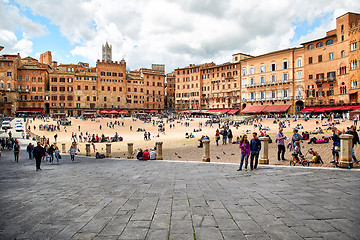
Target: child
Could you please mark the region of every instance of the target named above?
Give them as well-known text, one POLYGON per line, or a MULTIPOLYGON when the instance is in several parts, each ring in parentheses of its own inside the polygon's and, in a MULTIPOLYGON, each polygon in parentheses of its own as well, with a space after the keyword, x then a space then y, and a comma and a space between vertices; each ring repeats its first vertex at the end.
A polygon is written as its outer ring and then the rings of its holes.
POLYGON ((297 162, 298 160, 299 162, 299 157, 297 156, 302 155, 300 146, 300 142, 298 141, 296 141, 295 144, 293 155, 297 162))
POLYGON ((241 157, 240 166, 238 170, 236 171, 241 171, 244 160, 245 158, 245 171, 247 171, 248 159, 248 158, 250 154, 250 144, 248 140, 247 139, 247 135, 243 135, 242 139, 241 137, 239 148, 241 149, 241 157))

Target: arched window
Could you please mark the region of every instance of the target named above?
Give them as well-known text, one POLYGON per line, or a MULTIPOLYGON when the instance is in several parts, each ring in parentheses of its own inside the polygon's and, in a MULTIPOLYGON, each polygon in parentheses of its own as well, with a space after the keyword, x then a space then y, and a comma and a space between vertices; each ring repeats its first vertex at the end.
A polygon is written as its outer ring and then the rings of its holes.
POLYGON ((311 45, 308 45, 308 50, 310 50, 314 49, 314 45, 313 44, 309 44, 311 45))
POLYGON ((341 52, 341 57, 345 57, 345 51, 343 49, 341 52))
POLYGON ((326 41, 326 45, 332 45, 333 44, 333 40, 331 39, 326 41))
POLYGON ((323 42, 320 42, 316 44, 317 49, 318 48, 323 47, 324 43, 323 45, 323 42))

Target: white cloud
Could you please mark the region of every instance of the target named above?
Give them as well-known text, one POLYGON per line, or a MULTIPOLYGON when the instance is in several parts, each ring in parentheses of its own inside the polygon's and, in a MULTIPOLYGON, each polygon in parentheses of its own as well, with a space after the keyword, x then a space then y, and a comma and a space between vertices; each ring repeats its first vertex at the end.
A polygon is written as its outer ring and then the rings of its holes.
MULTIPOLYGON (((152 63, 164 63, 168 72, 177 67, 185 66, 191 63, 200 63, 212 61, 219 63, 230 60, 233 53, 242 52, 255 55, 294 46, 298 46, 301 42, 325 36, 326 31, 331 30, 334 26, 335 18, 348 11, 360 12, 360 2, 351 0, 336 1, 320 0, 315 1, 309 0, 260 0, 254 1, 232 0, 225 1, 215 0, 137 0, 133 1, 125 0, 97 0, 79 1, 67 0, 59 1, 37 0, 17 0, 18 3, 31 9, 34 15, 39 15, 48 18, 52 24, 58 25, 61 33, 75 46, 71 52, 72 56, 81 56, 93 63, 101 56, 101 45, 108 40, 113 46, 113 60, 120 60, 125 54, 127 63, 131 68, 150 67, 152 63), (319 17, 323 18, 322 24, 294 42, 294 38, 297 24, 305 22, 312 24, 319 17)), ((25 20, 22 24, 28 26, 28 29, 36 29, 36 24, 31 27, 25 20)), ((54 46, 54 50, 62 47, 54 46)))

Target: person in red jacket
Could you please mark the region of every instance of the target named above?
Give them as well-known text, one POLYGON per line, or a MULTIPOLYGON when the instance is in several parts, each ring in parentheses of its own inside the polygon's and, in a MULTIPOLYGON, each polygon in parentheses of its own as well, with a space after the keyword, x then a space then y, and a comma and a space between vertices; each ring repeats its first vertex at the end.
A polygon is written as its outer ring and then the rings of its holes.
POLYGON ((143 160, 149 160, 150 159, 150 155, 148 149, 144 149, 146 150, 143 152, 143 160))

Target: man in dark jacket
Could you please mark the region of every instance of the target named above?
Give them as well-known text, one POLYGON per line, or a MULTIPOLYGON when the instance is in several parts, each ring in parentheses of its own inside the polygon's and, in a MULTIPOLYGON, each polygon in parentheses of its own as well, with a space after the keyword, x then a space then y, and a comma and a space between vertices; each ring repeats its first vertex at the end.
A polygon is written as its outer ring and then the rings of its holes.
POLYGON ((30 142, 29 145, 27 147, 26 151, 27 151, 29 156, 29 160, 31 161, 33 157, 33 151, 34 147, 30 142))
POLYGON ((261 143, 259 139, 257 138, 257 134, 255 131, 253 134, 253 139, 251 139, 250 144, 251 155, 250 158, 250 170, 256 170, 258 163, 259 152, 261 148, 261 143), (254 162, 254 157, 255 159, 255 164, 253 164, 254 162))
POLYGON ((355 125, 352 125, 348 131, 347 130, 346 134, 349 134, 353 135, 352 148, 352 157, 355 163, 359 163, 359 159, 358 161, 355 155, 354 150, 354 149, 357 144, 360 143, 359 137, 357 132, 356 129, 355 125))
POLYGON ((36 171, 41 170, 40 166, 41 164, 41 159, 44 155, 45 157, 45 149, 41 146, 40 142, 37 142, 37 146, 35 147, 33 151, 33 155, 36 160, 36 171))

